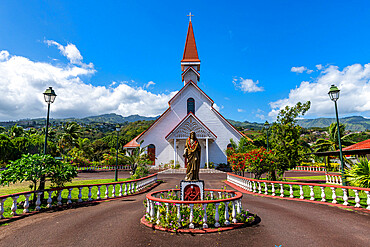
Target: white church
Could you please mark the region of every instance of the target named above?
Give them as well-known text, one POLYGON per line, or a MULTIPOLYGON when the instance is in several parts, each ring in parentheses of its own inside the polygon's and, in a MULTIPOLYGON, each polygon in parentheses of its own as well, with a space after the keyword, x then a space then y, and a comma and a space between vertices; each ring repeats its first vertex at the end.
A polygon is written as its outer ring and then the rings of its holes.
POLYGON ((225 151, 230 143, 230 138, 237 142, 244 135, 233 126, 213 107, 214 101, 204 92, 198 87, 197 83, 200 79, 200 62, 195 41, 191 19, 190 18, 183 57, 181 61, 182 77, 184 85, 178 93, 168 102, 169 106, 167 110, 145 131, 125 145, 124 148, 131 150, 139 146, 139 142, 143 141, 142 146, 148 148, 147 152, 156 166, 168 163, 173 160, 175 164, 180 164, 181 167, 186 167, 187 162, 183 156, 185 146, 185 142, 191 131, 195 132, 201 146, 201 169, 210 162, 217 164, 227 162, 227 156, 225 151))

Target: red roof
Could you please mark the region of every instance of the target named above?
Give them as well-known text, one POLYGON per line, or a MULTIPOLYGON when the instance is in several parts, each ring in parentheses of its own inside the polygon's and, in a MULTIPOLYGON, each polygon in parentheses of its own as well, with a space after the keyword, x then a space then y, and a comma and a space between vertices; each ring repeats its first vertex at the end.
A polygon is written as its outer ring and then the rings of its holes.
POLYGON ((122 147, 127 148, 135 148, 141 146, 137 143, 136 139, 137 141, 137 138, 141 135, 139 135, 133 139, 125 145, 122 147))
POLYGON ((370 149, 370 139, 363 141, 352 145, 345 148, 342 149, 344 150, 355 150, 370 149))
POLYGON ((197 50, 194 36, 193 29, 191 21, 189 23, 187 35, 183 57, 184 58, 180 61, 183 62, 200 62, 200 59, 199 61, 197 50))

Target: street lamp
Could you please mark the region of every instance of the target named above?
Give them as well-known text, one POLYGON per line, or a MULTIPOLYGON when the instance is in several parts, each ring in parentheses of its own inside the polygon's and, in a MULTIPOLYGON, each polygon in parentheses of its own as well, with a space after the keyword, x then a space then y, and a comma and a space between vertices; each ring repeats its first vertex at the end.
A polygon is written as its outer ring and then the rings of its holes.
POLYGON ((269 141, 268 133, 270 125, 268 122, 269 121, 266 121, 263 126, 264 126, 264 127, 267 131, 266 130, 267 136, 267 151, 269 151, 269 146, 268 139, 269 141))
MULTIPOLYGON (((44 94, 44 99, 45 101, 48 105, 47 116, 45 134, 44 151, 44 155, 48 154, 47 153, 47 144, 48 132, 49 118, 50 108, 50 104, 53 103, 57 95, 56 96, 54 89, 53 91, 52 87, 47 88, 43 94, 44 94)), ((40 187, 39 189, 43 190, 45 186, 45 177, 44 175, 41 179, 40 183, 40 187)))
POLYGON ((341 142, 339 122, 337 106, 337 100, 339 99, 339 95, 340 91, 335 85, 331 85, 331 87, 328 93, 331 100, 334 102, 335 106, 336 118, 337 124, 338 140, 340 155, 341 167, 342 181, 342 185, 345 186, 346 184, 345 178, 344 175, 344 164, 343 159, 341 142))
POLYGON ((115 181, 117 181, 118 177, 118 154, 119 144, 119 140, 118 142, 119 136, 120 127, 118 124, 116 127, 117 136, 116 151, 116 160, 115 175, 115 181))

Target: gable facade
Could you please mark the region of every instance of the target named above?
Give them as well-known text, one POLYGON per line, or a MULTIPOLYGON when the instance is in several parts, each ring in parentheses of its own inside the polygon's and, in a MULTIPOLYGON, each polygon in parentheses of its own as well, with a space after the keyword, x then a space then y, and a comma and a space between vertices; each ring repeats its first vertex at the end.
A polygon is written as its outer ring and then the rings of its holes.
POLYGON ((171 160, 182 167, 186 167, 186 161, 183 156, 183 152, 185 147, 185 142, 191 131, 195 132, 201 147, 201 167, 206 167, 206 163, 212 162, 218 164, 227 162, 226 150, 231 138, 238 142, 243 135, 231 125, 217 110, 213 108, 213 100, 198 87, 197 82, 200 77, 199 71, 200 63, 196 49, 193 31, 191 22, 189 22, 189 27, 182 65, 184 86, 169 102, 169 108, 145 131, 124 147, 130 149, 142 141, 143 147, 149 146, 153 149, 149 150, 155 153, 155 166, 171 163, 171 160))

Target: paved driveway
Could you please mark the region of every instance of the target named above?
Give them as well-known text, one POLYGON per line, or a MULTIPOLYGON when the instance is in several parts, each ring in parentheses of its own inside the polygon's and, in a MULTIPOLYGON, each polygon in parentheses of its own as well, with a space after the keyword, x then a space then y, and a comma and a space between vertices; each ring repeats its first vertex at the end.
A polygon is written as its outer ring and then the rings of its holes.
MULTIPOLYGON (((261 219, 260 225, 225 232, 200 235, 180 234, 172 234, 153 230, 142 225, 138 222, 144 213, 143 201, 146 195, 140 195, 62 211, 41 213, 13 222, 6 226, 0 227, 0 246, 105 246, 186 246, 190 247, 203 246, 280 246, 336 246, 370 246, 370 214, 345 210, 339 208, 311 203, 259 197, 245 194, 243 198, 243 207, 258 215, 261 219)), ((225 184, 221 181, 227 179, 225 174, 201 174, 201 179, 205 180, 206 188, 222 188, 225 184)), ((154 190, 173 188, 183 179, 183 175, 163 174, 158 177, 166 181, 154 190)))

